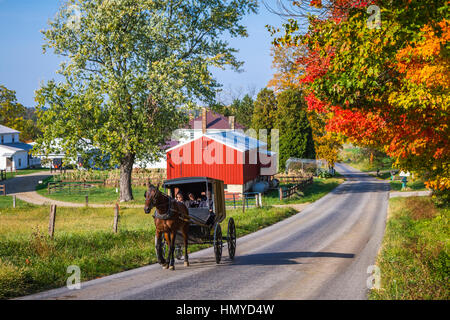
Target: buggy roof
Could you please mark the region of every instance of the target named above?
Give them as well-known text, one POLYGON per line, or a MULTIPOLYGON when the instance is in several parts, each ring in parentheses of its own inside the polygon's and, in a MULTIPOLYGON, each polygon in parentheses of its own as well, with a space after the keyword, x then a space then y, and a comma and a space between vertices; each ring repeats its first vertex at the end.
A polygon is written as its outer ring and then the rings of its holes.
POLYGON ((212 183, 216 181, 221 181, 219 180, 207 177, 181 177, 183 178, 178 178, 167 180, 164 181, 163 185, 166 186, 183 184, 196 183, 201 183, 201 182, 205 183, 207 182, 212 183))

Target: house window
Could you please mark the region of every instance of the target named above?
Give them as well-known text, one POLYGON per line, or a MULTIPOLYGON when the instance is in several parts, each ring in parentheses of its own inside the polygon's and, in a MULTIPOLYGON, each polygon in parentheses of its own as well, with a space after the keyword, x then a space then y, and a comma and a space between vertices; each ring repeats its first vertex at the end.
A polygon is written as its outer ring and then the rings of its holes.
POLYGON ((1 144, 4 144, 4 137, 2 134, 1 139, 1 144))
POLYGON ((16 136, 12 135, 12 143, 16 142, 15 141, 15 137, 16 136))
POLYGON ((19 168, 23 167, 22 166, 21 159, 19 158, 18 160, 19 168))
POLYGON ((193 140, 194 138, 194 131, 192 131, 194 130, 190 131, 190 140, 193 140))

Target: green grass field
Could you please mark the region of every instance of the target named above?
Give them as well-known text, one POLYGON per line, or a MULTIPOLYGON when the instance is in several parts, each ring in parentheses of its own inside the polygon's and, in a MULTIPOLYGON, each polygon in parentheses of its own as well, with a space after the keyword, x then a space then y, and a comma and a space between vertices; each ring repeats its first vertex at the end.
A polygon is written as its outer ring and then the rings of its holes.
POLYGON ((377 263, 381 271, 381 288, 377 290, 371 290, 370 299, 394 300, 412 300, 435 299, 448 300, 450 296, 450 287, 449 283, 450 269, 449 249, 450 227, 449 223, 450 213, 450 208, 437 208, 430 197, 409 197, 407 198, 394 198, 389 200, 389 215, 381 251, 377 259, 377 263))
MULTIPOLYGON (((16 209, 12 209, 12 200, 9 196, 0 198, 0 300, 28 294, 47 289, 64 286, 68 276, 66 272, 68 265, 79 265, 83 282, 84 281, 157 262, 154 247, 154 224, 150 215, 145 215, 142 209, 134 208, 122 208, 120 212, 119 232, 115 235, 112 230, 114 212, 112 208, 58 208, 56 215, 55 237, 51 240, 47 234, 49 214, 49 207, 31 205, 18 201, 16 209)), ((226 234, 228 218, 233 217, 236 223, 238 237, 268 226, 296 213, 292 208, 282 208, 266 207, 257 209, 248 209, 243 214, 241 210, 227 210, 227 218, 222 224, 223 228, 222 233, 226 234)), ((189 253, 205 247, 205 245, 190 246, 189 253)))
MULTIPOLYGON (((100 187, 93 187, 85 191, 74 191, 64 190, 60 192, 54 192, 48 195, 47 187, 44 185, 37 187, 36 191, 41 195, 49 198, 55 200, 68 202, 81 203, 85 203, 85 196, 88 195, 89 203, 113 204, 118 201, 119 194, 116 192, 116 188, 100 187)), ((145 201, 144 198, 145 187, 132 187, 133 192, 134 200, 126 203, 133 205, 138 204, 143 205, 145 201)))
MULTIPOLYGON (((45 182, 44 184, 37 186, 37 192, 41 195, 54 200, 78 203, 85 203, 85 196, 89 195, 89 203, 104 204, 113 204, 118 201, 118 195, 115 188, 94 187, 86 191, 80 192, 69 192, 69 190, 65 190, 48 194, 46 184, 45 182)), ((286 204, 290 204, 312 202, 318 199, 326 194, 345 180, 339 177, 326 179, 322 178, 315 178, 313 184, 306 189, 303 197, 295 196, 291 198, 280 201, 278 190, 273 190, 263 196, 263 205, 286 204)), ((126 203, 130 205, 143 205, 145 201, 143 195, 145 191, 145 187, 133 187, 134 200, 126 203)), ((292 184, 287 184, 282 187, 287 187, 292 186, 292 184)))
POLYGON ((43 168, 39 168, 37 169, 22 169, 18 170, 15 172, 7 172, 6 175, 6 179, 8 179, 13 178, 17 176, 26 175, 38 172, 49 172, 49 169, 43 168))

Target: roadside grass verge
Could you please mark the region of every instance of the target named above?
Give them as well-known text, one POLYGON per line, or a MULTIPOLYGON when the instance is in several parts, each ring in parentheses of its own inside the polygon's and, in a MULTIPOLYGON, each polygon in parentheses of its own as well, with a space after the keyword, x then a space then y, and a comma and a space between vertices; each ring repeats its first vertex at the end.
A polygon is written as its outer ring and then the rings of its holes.
POLYGON ((394 198, 389 200, 389 211, 387 225, 382 247, 377 259, 377 264, 380 268, 381 274, 381 288, 371 290, 369 298, 374 300, 378 299, 387 300, 421 300, 425 299, 442 300, 448 300, 450 296, 449 274, 450 270, 449 247, 450 226, 449 221, 450 211, 449 207, 437 208, 430 197, 409 197, 407 198, 394 198))
POLYGON ((391 192, 392 191, 419 191, 428 190, 425 186, 424 182, 420 180, 411 181, 407 181, 406 188, 402 190, 402 182, 398 180, 393 180, 395 181, 390 181, 391 192))
POLYGON ((9 209, 18 212, 28 208, 34 208, 35 206, 33 205, 16 198, 16 207, 14 210, 13 205, 13 197, 11 196, 5 196, 1 195, 0 198, 0 218, 2 213, 2 209, 9 209))
MULTIPOLYGON (((120 212, 119 232, 115 235, 112 230, 114 212, 112 208, 57 208, 54 240, 50 239, 47 233, 49 213, 49 206, 33 206, 21 202, 17 209, 12 209, 12 199, 0 200, 0 299, 6 299, 64 286, 69 275, 66 271, 68 266, 75 265, 80 266, 82 282, 88 280, 139 267, 156 262, 154 243, 155 230, 153 220, 150 215, 145 215, 142 209, 134 208, 122 208, 120 212)), ((226 236, 228 219, 234 217, 238 237, 253 232, 282 220, 296 213, 292 208, 263 207, 263 208, 248 209, 243 214, 241 210, 227 210, 227 218, 222 224, 222 233, 226 236)), ((209 245, 191 245, 189 249, 190 254, 209 245)), ((224 247, 224 257, 228 253, 224 247)))
MULTIPOLYGON (((314 178, 313 184, 312 184, 305 189, 302 196, 297 196, 295 195, 288 199, 279 200, 279 190, 272 190, 267 193, 263 197, 262 201, 264 205, 295 204, 299 204, 302 203, 313 202, 319 199, 328 193, 335 188, 345 180, 342 178, 314 178)), ((288 187, 293 186, 293 184, 286 184, 281 187, 288 187)))

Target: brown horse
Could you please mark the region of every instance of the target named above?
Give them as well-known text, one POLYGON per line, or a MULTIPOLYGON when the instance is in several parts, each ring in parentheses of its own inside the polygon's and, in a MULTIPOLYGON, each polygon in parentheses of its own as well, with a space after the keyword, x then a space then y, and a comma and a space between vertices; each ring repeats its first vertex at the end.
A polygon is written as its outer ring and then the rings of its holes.
POLYGON ((165 194, 159 191, 159 185, 156 187, 149 183, 148 189, 145 193, 145 204, 144 211, 147 215, 153 207, 157 207, 154 216, 155 227, 156 225, 155 246, 159 265, 160 264, 166 269, 174 270, 175 258, 174 260, 175 241, 178 229, 180 230, 184 239, 184 265, 189 267, 188 254, 188 231, 189 225, 188 214, 189 216, 188 210, 184 204, 174 200, 165 194), (166 262, 164 255, 163 257, 162 239, 163 233, 169 248, 168 261, 166 262))

